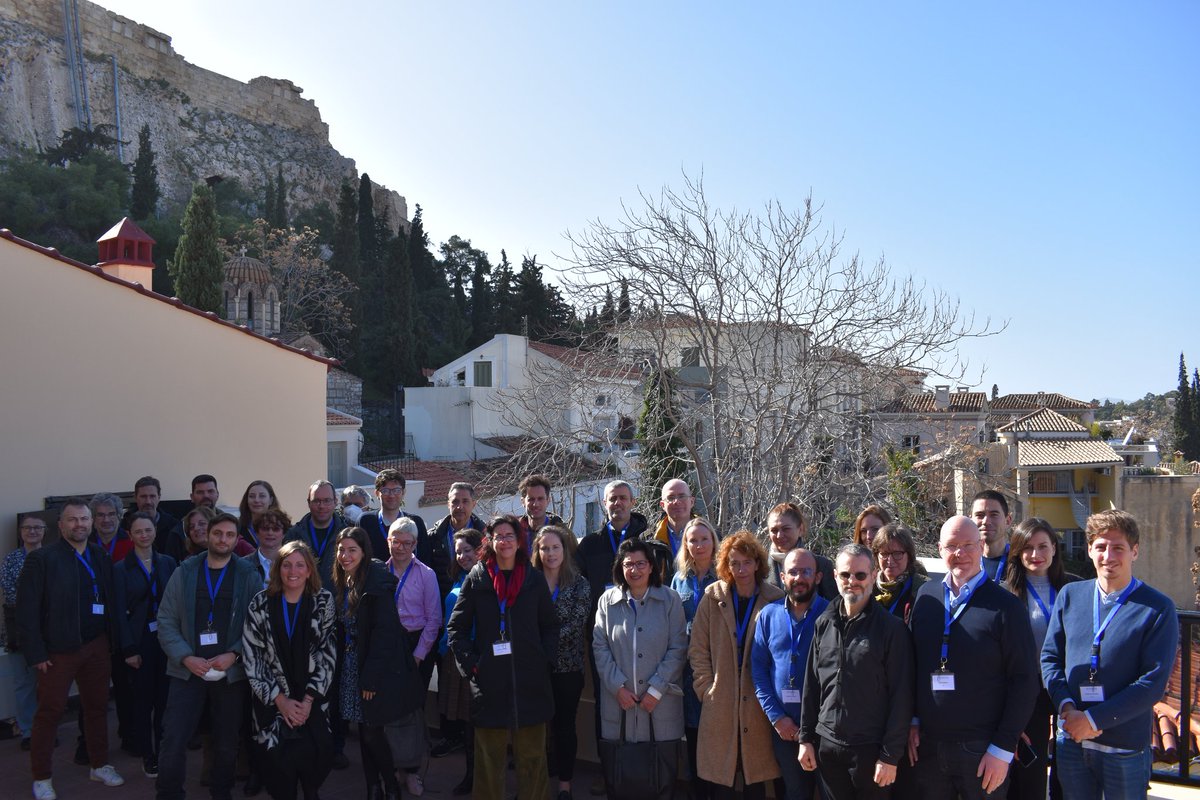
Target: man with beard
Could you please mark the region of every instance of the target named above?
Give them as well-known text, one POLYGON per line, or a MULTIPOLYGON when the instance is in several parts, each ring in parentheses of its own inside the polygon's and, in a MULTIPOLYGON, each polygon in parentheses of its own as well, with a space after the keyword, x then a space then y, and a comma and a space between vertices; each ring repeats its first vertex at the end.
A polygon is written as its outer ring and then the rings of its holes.
POLYGON ((1012 519, 1006 497, 1002 493, 991 490, 980 491, 973 499, 971 515, 983 538, 984 551, 982 557, 983 569, 989 578, 998 584, 1002 584, 1005 578, 1009 556, 1009 544, 1012 519))
POLYGON ((185 796, 186 746, 195 731, 206 704, 209 709, 213 747, 211 790, 212 797, 229 797, 234 780, 240 728, 246 702, 246 673, 241 659, 243 627, 249 602, 261 585, 255 565, 249 560, 232 556, 238 535, 238 518, 224 512, 211 519, 207 533, 207 552, 184 562, 174 572, 168 584, 158 614, 159 643, 167 657, 170 682, 159 761, 157 796, 161 800, 181 800, 185 796))
POLYGON ((830 800, 889 798, 900 758, 904 755, 912 712, 913 677, 912 648, 909 633, 903 622, 872 598, 878 570, 871 552, 865 545, 850 543, 840 549, 836 563, 841 600, 818 618, 807 662, 801 713, 799 762, 806 771, 818 770, 824 794, 830 800))
POLYGON ((815 593, 821 578, 813 552, 797 547, 787 553, 783 562, 782 578, 785 597, 764 607, 758 619, 751 658, 756 696, 777 734, 772 740, 775 757, 780 767, 782 787, 776 786, 775 797, 790 800, 809 800, 814 794, 814 778, 802 770, 798 762, 798 739, 804 672, 816 620, 827 609, 828 601, 815 593))
POLYGON ((522 540, 527 552, 532 553, 532 543, 538 531, 547 525, 567 527, 562 519, 556 515, 548 512, 552 487, 547 477, 541 474, 531 474, 522 479, 517 488, 526 513, 520 517, 522 540))
POLYGON ((305 543, 313 552, 317 565, 323 588, 333 591, 332 572, 335 550, 334 542, 339 532, 348 526, 345 520, 336 510, 337 499, 333 484, 326 480, 318 480, 310 486, 307 499, 309 512, 287 531, 285 541, 299 540, 305 543))
POLYGON ((161 482, 153 476, 144 476, 135 481, 134 494, 135 507, 128 511, 122 524, 128 530, 132 514, 138 512, 148 513, 155 519, 156 535, 154 547, 156 552, 162 552, 166 542, 170 539, 171 531, 179 525, 179 521, 173 516, 159 509, 161 497, 161 482))
MULTIPOLYGON (((770 563, 768 582, 785 589, 782 580, 782 566, 787 553, 796 548, 804 546, 807 526, 803 513, 796 503, 786 502, 775 506, 768 515, 767 531, 768 535, 768 552, 770 563)), ((838 597, 838 591, 833 575, 835 566, 827 557, 813 552, 818 571, 822 576, 817 584, 817 591, 820 596, 831 601, 838 597)))

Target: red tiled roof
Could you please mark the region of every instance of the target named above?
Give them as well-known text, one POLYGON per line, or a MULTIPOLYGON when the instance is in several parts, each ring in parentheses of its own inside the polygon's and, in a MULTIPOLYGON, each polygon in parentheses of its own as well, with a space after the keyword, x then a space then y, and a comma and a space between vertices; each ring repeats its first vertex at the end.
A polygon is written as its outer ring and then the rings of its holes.
POLYGON ((1089 402, 1082 401, 1054 392, 1041 392, 1037 393, 1013 394, 1002 395, 991 402, 991 409, 996 410, 1034 410, 1044 407, 1055 409, 1092 409, 1096 407, 1089 402))
POLYGON ((97 243, 119 238, 147 242, 155 244, 155 240, 147 234, 132 220, 128 217, 124 217, 104 234, 97 239, 97 243))
POLYGON ((326 422, 327 426, 337 426, 344 425, 361 426, 362 420, 352 415, 347 414, 328 407, 326 409, 326 422))
POLYGON ((1000 432, 1044 432, 1067 433, 1087 432, 1089 429, 1076 421, 1054 411, 1049 408, 1042 408, 996 429, 1000 432))
POLYGON ((1 228, 0 237, 20 246, 65 264, 87 272, 98 278, 116 284, 154 300, 170 305, 181 310, 204 318, 215 324, 219 324, 292 353, 303 356, 323 364, 328 368, 340 366, 340 362, 334 359, 324 358, 304 350, 289 346, 276 339, 263 336, 243 326, 237 325, 221 318, 214 313, 201 311, 184 303, 177 298, 167 298, 139 284, 131 283, 106 273, 98 267, 89 265, 64 256, 55 249, 41 246, 18 237, 6 228, 1 228))
POLYGON ((948 400, 948 407, 941 409, 936 408, 936 394, 928 392, 906 394, 888 403, 879 409, 879 413, 909 414, 958 413, 982 411, 987 394, 981 392, 950 392, 948 400))
POLYGON ((1048 467, 1088 466, 1102 464, 1118 464, 1124 461, 1107 443, 1092 439, 1071 439, 1061 440, 1027 439, 1018 441, 1017 462, 1021 468, 1048 467))

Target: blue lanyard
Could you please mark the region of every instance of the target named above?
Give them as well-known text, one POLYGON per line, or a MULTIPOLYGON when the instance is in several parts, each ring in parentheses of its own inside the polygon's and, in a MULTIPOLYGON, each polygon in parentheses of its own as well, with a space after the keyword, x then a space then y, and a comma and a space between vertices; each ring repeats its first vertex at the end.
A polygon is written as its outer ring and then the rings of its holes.
POLYGON ((693 603, 698 603, 698 598, 701 593, 698 577, 697 577, 694 572, 689 577, 689 582, 692 592, 693 603))
MULTIPOLYGON (((1001 583, 1001 579, 1007 563, 1010 552, 1010 544, 1006 543, 1003 555, 996 569, 993 579, 995 583, 1001 583)), ((983 564, 983 560, 981 556, 981 567, 983 564)))
MULTIPOLYGON (((960 603, 952 614, 950 610, 950 588, 943 584, 945 621, 940 652, 940 671, 945 671, 948 660, 948 653, 949 635, 952 623, 959 618, 973 598, 973 592, 969 593, 966 599, 960 603)), ((962 590, 969 590, 968 586, 964 586, 962 590)))
POLYGON ((227 562, 220 572, 214 589, 211 577, 211 572, 208 567, 208 561, 206 556, 204 564, 204 570, 208 594, 210 599, 210 607, 207 619, 208 627, 211 631, 213 622, 213 612, 215 608, 215 602, 224 578, 231 562, 227 562))
POLYGON ((618 546, 621 541, 624 541, 628 527, 628 522, 621 530, 619 539, 615 539, 614 536, 615 530, 610 522, 605 524, 614 556, 617 554, 618 546))
POLYGON ((748 628, 753 609, 757 599, 757 590, 749 599, 744 612, 739 611, 739 607, 741 603, 741 599, 735 590, 733 594, 735 617, 735 631, 737 643, 740 651, 743 645, 744 637, 748 628))
POLYGON ((157 582, 152 570, 147 570, 139 557, 137 561, 139 567, 146 579, 149 590, 149 597, 151 608, 151 616, 156 616, 158 608, 157 593, 157 582))
POLYGON ((561 588, 561 584, 557 584, 552 594, 552 602, 556 602, 560 592, 561 588))
POLYGON ((906 581, 900 592, 889 608, 889 614, 893 615, 897 607, 901 601, 907 594, 912 584, 912 575, 910 575, 906 581))
POLYGON ((789 619, 792 644, 789 671, 789 688, 795 688, 796 668, 802 642, 806 628, 812 628, 815 624, 815 619, 810 620, 811 606, 807 609, 798 624, 785 603, 785 608, 789 619))
MULTIPOLYGON (((495 574, 500 576, 503 583, 503 596, 498 595, 497 599, 500 613, 500 635, 501 641, 505 640, 506 626, 507 592, 509 578, 503 575, 503 573, 497 565, 495 574)), ((489 566, 488 571, 489 575, 493 575, 489 566)))
POLYGON ((281 599, 285 631, 289 642, 292 640, 294 631, 298 621, 300 609, 303 599, 296 601, 294 614, 289 615, 289 604, 281 593, 281 599))
POLYGON ((316 558, 318 562, 322 560, 332 534, 334 523, 332 518, 318 548, 317 543, 316 530, 310 515, 308 525, 316 554, 316 558))
MULTIPOLYGON (((409 576, 409 574, 415 562, 415 558, 411 559, 402 576, 394 593, 394 605, 398 606, 401 593, 409 576)), ((396 573, 393 566, 389 565, 389 570, 394 577, 396 573)))
MULTIPOLYGON (((1045 602, 1044 603, 1036 589, 1027 581, 1026 587, 1029 593, 1048 622, 1051 620, 1051 613, 1045 602)), ((1049 605, 1053 606, 1056 596, 1056 592, 1053 586, 1051 586, 1049 598, 1049 605)))
MULTIPOLYGON (((255 531, 252 524, 247 524, 247 531, 253 544, 256 550, 259 546, 259 540, 255 531)), ((310 523, 311 525, 311 518, 310 523)))
POLYGON ((111 559, 115 550, 115 546, 120 536, 120 531, 118 530, 114 535, 109 544, 105 544, 101 538, 97 535, 98 541, 102 548, 104 549, 111 559))
POLYGON ((668 523, 666 526, 666 530, 668 538, 668 542, 671 552, 673 558, 677 555, 680 544, 680 541, 675 532, 668 523))
POLYGON ((1094 635, 1090 660, 1091 674, 1088 679, 1093 679, 1099 667, 1100 645, 1105 631, 1116 614, 1132 593, 1142 583, 1134 578, 1129 585, 1118 597, 1103 622, 1100 621, 1100 590, 1097 582, 1093 598, 1094 614, 1094 635))
POLYGON ((91 578, 94 598, 98 604, 100 598, 99 589, 94 570, 90 563, 90 554, 85 543, 83 554, 76 551, 76 557, 83 565, 91 578))
POLYGON ((447 548, 452 558, 455 550, 454 543, 454 537, 456 532, 449 517, 447 519, 447 548))

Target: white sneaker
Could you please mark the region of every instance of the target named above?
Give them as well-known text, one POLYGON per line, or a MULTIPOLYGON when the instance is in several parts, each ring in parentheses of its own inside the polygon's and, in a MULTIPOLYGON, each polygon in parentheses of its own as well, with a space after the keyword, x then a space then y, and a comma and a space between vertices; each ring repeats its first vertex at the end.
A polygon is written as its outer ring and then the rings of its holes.
POLYGON ((38 780, 33 782, 33 795, 36 800, 57 800, 57 796, 50 779, 38 780))
POLYGON ((104 765, 104 766, 90 770, 90 780, 103 783, 105 786, 114 787, 123 785, 125 781, 116 771, 112 765, 104 765))

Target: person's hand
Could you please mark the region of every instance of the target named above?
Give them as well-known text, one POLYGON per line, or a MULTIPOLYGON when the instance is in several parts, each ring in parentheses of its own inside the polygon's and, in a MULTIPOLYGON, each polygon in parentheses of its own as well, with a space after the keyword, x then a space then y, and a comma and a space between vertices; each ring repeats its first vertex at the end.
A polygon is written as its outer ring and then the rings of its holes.
POLYGON ((985 753, 979 764, 977 771, 977 777, 982 777, 982 787, 985 793, 990 793, 998 789, 1004 782, 1007 776, 1009 765, 1001 759, 990 754, 985 753))
POLYGON ((303 723, 303 721, 300 709, 301 703, 291 699, 281 693, 275 697, 274 702, 281 716, 286 724, 293 728, 297 727, 303 723))
POLYGON ((879 787, 887 787, 894 783, 897 773, 897 766, 887 764, 881 761, 877 761, 875 766, 874 781, 879 787))
POLYGON ((910 765, 916 765, 918 758, 918 753, 920 741, 919 726, 913 725, 910 728, 907 747, 910 765))
POLYGON ((798 760, 802 769, 810 772, 817 769, 816 749, 812 743, 800 743, 798 753, 798 760))
POLYGON ((775 722, 773 726, 777 734, 781 740, 789 742, 795 742, 799 731, 798 727, 791 718, 785 715, 781 717, 775 722))
POLYGON ((140 669, 141 664, 142 660, 140 655, 133 655, 125 659, 125 663, 129 666, 134 669, 140 669))
POLYGON ((182 659, 182 665, 190 671, 194 675, 203 678, 210 668, 210 662, 206 659, 196 656, 188 656, 182 659))
POLYGON ((373 699, 376 693, 376 691, 362 690, 361 695, 363 699, 368 701, 373 699))
POLYGON ((46 661, 40 662, 34 665, 34 669, 44 674, 45 674, 52 665, 52 663, 48 658, 46 661))
POLYGON ((617 701, 621 709, 627 711, 633 708, 637 703, 636 697, 626 687, 621 687, 616 694, 617 701))
POLYGON ((225 672, 234 664, 237 659, 237 655, 232 652, 227 652, 219 655, 210 660, 210 665, 213 669, 225 672))
POLYGON ((1085 712, 1077 710, 1072 707, 1068 710, 1064 708, 1062 723, 1064 731, 1077 743, 1098 737, 1104 732, 1093 727, 1085 712))
POLYGON ((659 703, 660 700, 648 692, 640 698, 638 702, 642 709, 648 713, 652 713, 659 703))

